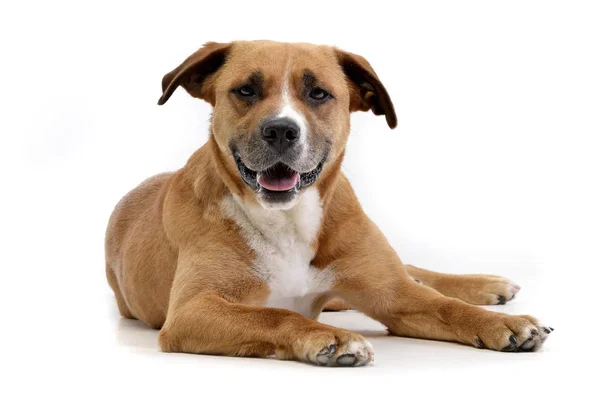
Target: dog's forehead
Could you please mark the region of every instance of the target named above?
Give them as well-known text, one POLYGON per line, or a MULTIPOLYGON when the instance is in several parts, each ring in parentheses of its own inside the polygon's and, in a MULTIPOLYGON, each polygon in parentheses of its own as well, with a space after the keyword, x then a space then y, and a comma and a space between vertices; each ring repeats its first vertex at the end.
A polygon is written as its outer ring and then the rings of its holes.
POLYGON ((282 77, 286 75, 303 73, 308 70, 312 72, 322 79, 327 80, 335 84, 343 84, 343 72, 337 61, 333 48, 329 46, 300 43, 286 43, 266 41, 252 41, 250 42, 234 42, 224 69, 224 76, 234 80, 260 71, 265 77, 282 77))

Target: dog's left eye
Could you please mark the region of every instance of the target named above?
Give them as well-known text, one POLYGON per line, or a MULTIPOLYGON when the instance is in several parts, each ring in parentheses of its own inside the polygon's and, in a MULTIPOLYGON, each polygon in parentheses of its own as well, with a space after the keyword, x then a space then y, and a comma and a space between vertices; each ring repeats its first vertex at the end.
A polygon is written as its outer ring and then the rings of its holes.
POLYGON ((254 89, 249 85, 244 85, 236 90, 236 91, 240 96, 247 97, 251 97, 255 95, 256 93, 254 89))
POLYGON ((309 95, 311 99, 319 101, 322 101, 326 99, 331 95, 323 89, 318 87, 315 87, 310 91, 309 95))

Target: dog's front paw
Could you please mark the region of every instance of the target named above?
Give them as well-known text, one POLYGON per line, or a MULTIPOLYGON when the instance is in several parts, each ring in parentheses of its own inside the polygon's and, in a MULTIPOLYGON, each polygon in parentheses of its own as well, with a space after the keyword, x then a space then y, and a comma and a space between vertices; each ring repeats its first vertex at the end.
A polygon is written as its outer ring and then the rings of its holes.
POLYGON ((305 339, 301 344, 301 358, 312 363, 322 366, 326 366, 353 367, 366 365, 370 363, 374 360, 374 354, 372 345, 363 337, 358 334, 350 332, 341 331, 333 333, 316 333, 305 339))
POLYGON ((553 329, 549 327, 541 325, 535 318, 527 315, 516 316, 504 314, 501 314, 484 323, 473 340, 473 344, 479 348, 484 348, 506 352, 529 352, 539 350, 553 329))

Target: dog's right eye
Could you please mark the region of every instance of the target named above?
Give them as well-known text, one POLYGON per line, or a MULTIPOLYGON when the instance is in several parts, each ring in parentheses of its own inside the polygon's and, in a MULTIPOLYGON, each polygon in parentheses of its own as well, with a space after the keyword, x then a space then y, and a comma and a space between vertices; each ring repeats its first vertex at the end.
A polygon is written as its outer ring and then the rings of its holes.
POLYGON ((256 91, 249 85, 245 85, 236 89, 236 93, 243 97, 251 97, 255 95, 256 93, 256 91))

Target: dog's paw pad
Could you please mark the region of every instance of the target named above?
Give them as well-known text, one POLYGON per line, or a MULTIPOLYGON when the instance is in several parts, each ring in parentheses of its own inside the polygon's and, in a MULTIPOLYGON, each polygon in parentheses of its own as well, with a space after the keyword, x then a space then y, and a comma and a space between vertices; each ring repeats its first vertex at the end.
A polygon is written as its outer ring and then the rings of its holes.
POLYGON ((357 360, 357 359, 356 355, 348 353, 344 354, 337 358, 336 363, 341 366, 350 366, 355 364, 357 360))
POLYGON ((343 331, 338 334, 321 334, 306 341, 300 343, 299 354, 300 359, 322 366, 339 367, 360 366, 365 365, 373 361, 373 349, 371 345, 365 338, 358 334, 343 331))
POLYGON ((484 337, 484 341, 491 344, 488 348, 499 350, 503 352, 531 352, 540 349, 550 333, 552 332, 551 328, 541 325, 533 318, 526 316, 509 316, 502 325, 497 325, 487 332, 488 336, 484 337))
POLYGON ((341 348, 340 354, 336 361, 337 364, 341 366, 360 366, 368 364, 374 361, 374 354, 372 346, 367 340, 363 339, 361 340, 352 340, 346 344, 345 349, 341 348))

